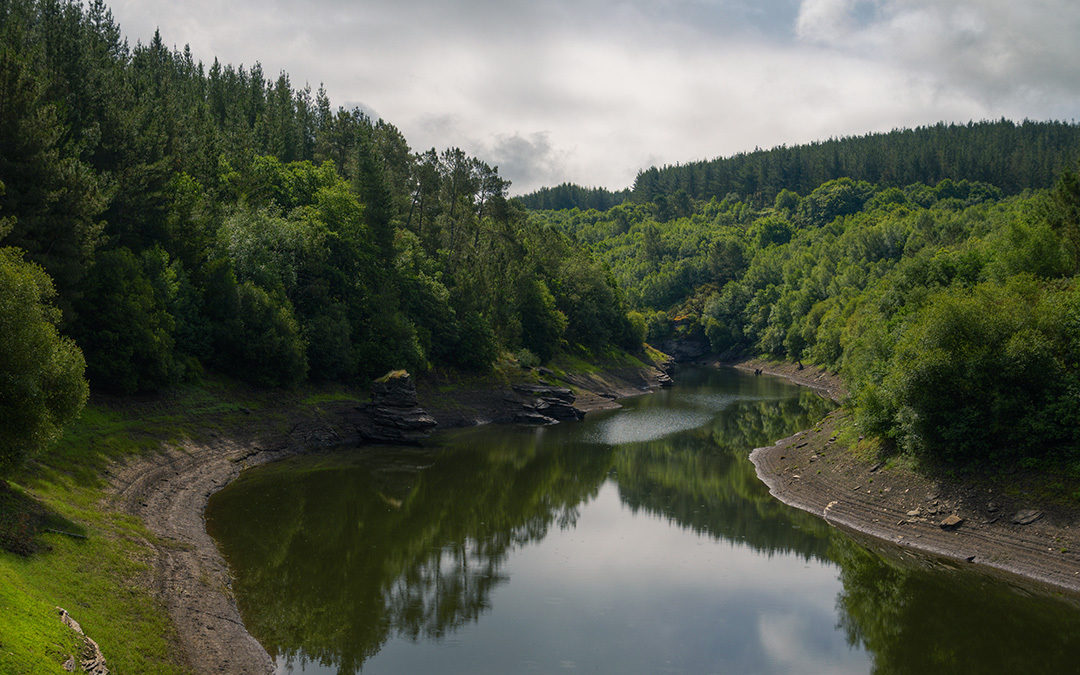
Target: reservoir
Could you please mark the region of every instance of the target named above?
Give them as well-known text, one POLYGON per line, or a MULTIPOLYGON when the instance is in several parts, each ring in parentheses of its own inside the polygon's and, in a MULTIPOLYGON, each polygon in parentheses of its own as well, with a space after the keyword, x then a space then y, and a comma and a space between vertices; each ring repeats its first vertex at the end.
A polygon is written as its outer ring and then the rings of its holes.
POLYGON ((622 402, 624 408, 549 427, 485 426, 439 433, 423 448, 369 446, 308 455, 250 469, 209 501, 206 524, 233 571, 235 596, 247 627, 275 659, 278 673, 941 673, 1074 672, 1080 662, 1080 614, 1075 599, 1043 595, 962 567, 885 548, 877 549, 771 497, 747 458, 751 450, 815 425, 834 405, 806 388, 729 369, 696 369, 677 372, 677 387, 622 402))

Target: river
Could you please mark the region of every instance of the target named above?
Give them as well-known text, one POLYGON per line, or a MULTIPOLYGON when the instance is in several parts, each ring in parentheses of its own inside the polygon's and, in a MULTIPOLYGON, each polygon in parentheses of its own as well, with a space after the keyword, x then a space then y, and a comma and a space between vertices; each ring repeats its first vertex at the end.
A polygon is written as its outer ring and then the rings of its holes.
POLYGON ((234 591, 246 625, 276 661, 278 673, 944 673, 1075 672, 1080 662, 1080 610, 1074 601, 1046 596, 946 563, 886 549, 884 556, 820 520, 772 499, 747 458, 750 450, 811 426, 831 409, 832 403, 782 380, 725 369, 682 370, 675 388, 625 401, 623 410, 590 414, 584 422, 537 428, 492 425, 440 433, 424 448, 364 447, 300 457, 251 469, 210 500, 206 523, 235 575, 234 591))

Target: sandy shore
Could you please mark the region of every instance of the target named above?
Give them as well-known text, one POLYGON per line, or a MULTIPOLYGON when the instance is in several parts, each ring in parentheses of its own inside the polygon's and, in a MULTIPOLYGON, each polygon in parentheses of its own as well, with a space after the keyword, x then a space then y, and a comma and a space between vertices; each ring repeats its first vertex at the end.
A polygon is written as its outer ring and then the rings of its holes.
MULTIPOLYGON (((252 415, 251 423, 225 437, 165 449, 159 454, 137 458, 109 469, 110 501, 104 508, 115 508, 140 518, 156 538, 146 543, 153 553, 151 578, 147 581, 164 604, 179 634, 180 648, 193 673, 265 674, 273 671, 273 662, 265 650, 246 630, 232 594, 230 573, 212 538, 206 533, 203 513, 210 496, 230 483, 246 468, 295 455, 360 442, 358 431, 347 423, 347 410, 328 407, 299 413, 285 408, 252 415), (283 431, 282 416, 290 420, 283 431)), ((645 393, 658 385, 659 370, 625 370, 570 379, 579 392, 578 406, 586 411, 618 407, 613 399, 645 393)), ((505 402, 505 392, 476 390, 456 392, 452 406, 431 406, 430 410, 443 425, 455 426, 486 421, 496 416, 496 408, 505 402)))
MULTIPOLYGON (((1080 521, 1075 510, 1041 504, 1023 496, 1023 489, 1003 489, 1000 485, 976 479, 936 480, 901 466, 885 466, 875 461, 861 459, 837 443, 835 428, 846 413, 841 409, 830 414, 818 425, 750 454, 758 475, 778 500, 823 517, 827 522, 896 545, 977 566, 991 573, 1022 577, 1047 590, 1080 593, 1080 521)), ((736 366, 745 369, 761 368, 764 373, 778 375, 818 389, 838 400, 844 390, 837 379, 810 367, 798 372, 793 365, 750 360, 736 366)))

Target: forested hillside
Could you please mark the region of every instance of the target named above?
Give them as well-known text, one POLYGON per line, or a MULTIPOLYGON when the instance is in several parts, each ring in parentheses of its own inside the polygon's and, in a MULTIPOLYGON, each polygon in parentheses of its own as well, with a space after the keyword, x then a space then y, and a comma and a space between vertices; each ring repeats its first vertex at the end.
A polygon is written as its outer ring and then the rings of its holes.
POLYGON ((640 203, 656 203, 662 220, 689 215, 692 200, 737 199, 757 207, 766 206, 784 189, 806 194, 824 182, 845 177, 887 187, 904 187, 918 182, 933 185, 943 180, 970 180, 988 183, 1011 195, 1030 188, 1048 188, 1080 152, 1080 126, 1074 123, 1025 121, 1019 124, 1004 119, 992 122, 938 125, 822 141, 808 144, 742 153, 727 157, 644 170, 638 173, 632 189, 618 192, 566 184, 553 188, 546 188, 522 197, 523 204, 533 209, 606 209, 628 199, 640 203))
POLYGON ((689 202, 687 215, 666 219, 663 204, 629 202, 604 211, 544 211, 546 220, 589 246, 612 270, 633 306, 647 316, 649 342, 675 337, 707 339, 715 353, 761 353, 819 364, 839 371, 848 383, 861 429, 916 454, 951 460, 1077 458, 1080 445, 1080 287, 1075 276, 1080 268, 1080 181, 1072 168, 1062 173, 1053 189, 1006 196, 1001 188, 981 181, 964 180, 890 187, 846 177, 828 181, 803 194, 785 188, 764 208, 736 198, 689 202))
POLYGON ((189 50, 171 50, 157 33, 149 44, 128 45, 103 1, 9 0, 0 3, 0 221, 3 370, 19 386, 2 388, 4 418, 40 420, 33 433, 46 438, 87 393, 80 383, 83 357, 94 390, 128 393, 155 390, 208 369, 262 385, 288 385, 307 379, 351 381, 380 374, 391 368, 486 370, 501 351, 515 352, 527 362, 543 361, 562 348, 640 347, 641 340, 609 275, 569 238, 546 228, 506 198, 508 185, 495 168, 454 148, 415 152, 392 124, 332 105, 327 91, 294 86, 286 72, 267 77, 258 63, 248 68, 196 62, 189 50), (33 314, 33 341, 19 332, 33 314), (60 379, 70 396, 51 395, 60 379))

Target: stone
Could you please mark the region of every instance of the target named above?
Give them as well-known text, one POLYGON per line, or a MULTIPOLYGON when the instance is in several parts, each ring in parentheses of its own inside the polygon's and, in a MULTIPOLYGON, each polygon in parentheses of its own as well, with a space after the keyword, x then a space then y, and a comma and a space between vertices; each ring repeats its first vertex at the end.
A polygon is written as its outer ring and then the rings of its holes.
POLYGON ((939 525, 942 529, 951 530, 958 528, 964 521, 964 519, 955 514, 946 517, 939 525))
POLYGON ((398 408, 406 408, 418 405, 415 386, 410 375, 405 371, 392 371, 372 384, 372 399, 376 404, 398 408))
POLYGON ((584 418, 585 412, 570 404, 558 399, 540 399, 540 403, 536 405, 536 410, 547 416, 560 421, 578 421, 584 418))
POLYGON ((917 517, 921 515, 921 509, 917 508, 908 511, 906 515, 910 517, 917 517))
POLYGON ((1031 509, 1026 509, 1018 512, 1013 516, 1012 521, 1013 524, 1022 525, 1026 525, 1036 521, 1043 516, 1043 512, 1031 509))

